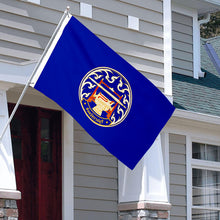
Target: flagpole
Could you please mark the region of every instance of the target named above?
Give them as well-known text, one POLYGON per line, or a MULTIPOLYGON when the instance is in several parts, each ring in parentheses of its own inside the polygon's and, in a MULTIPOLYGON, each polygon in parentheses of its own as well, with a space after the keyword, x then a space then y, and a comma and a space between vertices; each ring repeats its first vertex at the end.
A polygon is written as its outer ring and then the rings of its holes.
POLYGON ((15 114, 29 86, 39 66, 48 50, 61 26, 63 22, 66 17, 66 16, 70 16, 69 9, 70 11, 70 7, 68 5, 56 28, 47 45, 39 60, 34 69, 25 86, 11 114, 7 122, 4 127, 0 136, 0 143, 1 143, 5 133, 15 114))

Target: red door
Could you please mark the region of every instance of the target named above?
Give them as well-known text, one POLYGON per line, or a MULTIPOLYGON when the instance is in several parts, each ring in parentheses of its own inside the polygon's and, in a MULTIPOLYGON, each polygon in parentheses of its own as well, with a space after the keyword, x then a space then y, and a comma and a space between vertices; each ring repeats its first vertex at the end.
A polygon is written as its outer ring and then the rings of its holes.
MULTIPOLYGON (((61 120, 61 116, 60 112, 25 106, 20 106, 15 115, 11 123, 12 142, 14 158, 17 187, 22 194, 22 199, 18 202, 19 216, 19 220, 46 220, 50 219, 57 220, 61 220, 62 207, 61 194, 61 120)), ((10 105, 8 109, 12 110, 12 105, 10 105)))

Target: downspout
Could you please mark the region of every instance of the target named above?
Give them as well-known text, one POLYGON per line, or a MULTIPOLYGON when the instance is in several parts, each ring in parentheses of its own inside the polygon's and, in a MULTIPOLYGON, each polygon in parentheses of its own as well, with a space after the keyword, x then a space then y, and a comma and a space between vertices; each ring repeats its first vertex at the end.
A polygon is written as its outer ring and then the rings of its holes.
MULTIPOLYGON (((211 17, 210 13, 206 13, 208 14, 205 14, 203 19, 199 20, 198 19, 199 28, 200 30, 200 26, 204 24, 209 22, 210 21, 210 17, 211 17)), ((204 78, 205 74, 205 72, 202 72, 200 67, 199 76, 200 77, 204 78)), ((201 57, 201 53, 199 53, 200 55, 201 57)), ((201 61, 200 62, 201 64, 201 61)))

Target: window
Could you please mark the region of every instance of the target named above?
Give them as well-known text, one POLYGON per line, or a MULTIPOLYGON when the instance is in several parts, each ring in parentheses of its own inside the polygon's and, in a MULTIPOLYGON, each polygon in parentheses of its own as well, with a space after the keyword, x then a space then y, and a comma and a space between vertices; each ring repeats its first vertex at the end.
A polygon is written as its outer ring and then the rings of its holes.
POLYGON ((52 149, 53 141, 51 137, 51 126, 50 119, 48 118, 41 118, 41 131, 40 129, 41 135, 41 158, 43 162, 52 162, 52 149))
POLYGON ((192 220, 214 220, 212 219, 220 220, 220 146, 205 144, 201 143, 197 143, 193 142, 192 145, 192 220))
POLYGON ((22 157, 22 143, 21 139, 22 141, 21 132, 21 120, 20 120, 16 118, 13 121, 12 119, 11 126, 11 134, 12 140, 13 154, 13 158, 16 159, 20 159, 21 161, 22 157))

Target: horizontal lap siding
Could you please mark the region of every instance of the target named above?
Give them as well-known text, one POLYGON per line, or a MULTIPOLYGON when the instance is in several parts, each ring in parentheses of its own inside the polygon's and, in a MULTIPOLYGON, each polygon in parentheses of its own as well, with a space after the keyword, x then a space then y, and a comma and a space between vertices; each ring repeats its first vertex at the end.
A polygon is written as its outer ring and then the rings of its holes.
POLYGON ((174 12, 172 14, 172 26, 173 48, 173 72, 185 75, 192 76, 193 76, 193 24, 192 17, 187 16, 174 12))
MULTIPOLYGON (((144 9, 138 6, 135 6, 126 1, 93 1, 93 19, 87 19, 79 16, 80 21, 84 24, 114 50, 154 82, 158 87, 163 88, 163 56, 162 23, 162 13, 144 9), (140 31, 135 31, 127 29, 127 15, 132 15, 140 18, 140 31), (152 17, 154 15, 159 18, 154 20, 152 17)), ((118 179, 117 175, 117 160, 112 156, 101 146, 96 143, 78 124, 75 129, 75 177, 75 216, 76 220, 81 219, 98 219, 117 220, 118 187, 117 183, 118 179)), ((90 1, 83 1, 89 4, 90 1)))
POLYGON ((84 131, 80 125, 75 122, 74 137, 74 144, 75 148, 74 157, 74 183, 75 211, 74 215, 75 215, 76 220, 85 219, 102 219, 105 215, 105 219, 112 220, 117 220, 117 214, 118 194, 117 192, 118 188, 117 179, 117 162, 116 158, 111 155, 90 136, 84 131))
MULTIPOLYGON (((113 49, 141 72, 159 88, 163 90, 164 86, 163 43, 163 2, 159 0, 138 1, 124 0, 110 0, 106 1, 94 0, 83 0, 84 3, 92 4, 93 8, 93 18, 91 19, 79 16, 80 6, 80 1, 74 0, 42 0, 40 5, 29 3, 25 0, 0 0, 0 59, 21 63, 25 61, 38 60, 57 25, 67 5, 70 5, 71 13, 113 49), (131 30, 127 28, 127 16, 130 15, 140 18, 140 31, 131 30)), ((75 220, 98 219, 117 220, 118 186, 117 160, 93 139, 75 122, 74 139, 74 170, 75 220)))
POLYGON ((173 220, 178 220, 176 219, 186 220, 186 145, 185 136, 179 135, 170 134, 169 139, 170 151, 169 155, 170 161, 170 201, 172 205, 171 211, 170 214, 170 219, 173 220))
POLYGON ((8 1, 0 0, 0 26, 1 24, 0 33, 0 52, 2 59, 21 63, 25 61, 34 61, 38 60, 49 40, 59 20, 62 15, 62 12, 58 13, 53 10, 36 5, 27 3, 22 1, 14 1, 10 0, 8 1))
POLYGON ((89 19, 79 16, 80 1, 66 0, 63 1, 41 0, 41 5, 37 5, 26 2, 28 1, 10 0, 8 1, 0 0, 0 24, 2 27, 0 30, 0 58, 5 60, 21 62, 32 60, 38 60, 51 36, 66 6, 69 5, 71 9, 71 13, 74 15, 85 25, 113 49, 141 72, 158 87, 163 90, 164 86, 163 65, 163 26, 162 1, 158 0, 152 0, 143 2, 139 1, 135 2, 126 0, 121 1, 117 0, 103 1, 94 0, 93 2, 89 1, 82 1, 93 5, 93 18, 89 19), (140 18, 140 31, 131 30, 127 28, 127 16, 130 15, 140 18))
MULTIPOLYGON (((163 40, 162 11, 156 10, 158 5, 162 6, 162 2, 153 0, 151 8, 155 10, 151 9, 142 8, 138 5, 131 4, 130 2, 124 1, 93 1, 93 19, 91 20, 81 17, 78 19, 84 24, 121 56, 140 71, 158 87, 163 90, 163 40), (140 18, 140 31, 134 31, 127 28, 127 16, 130 15, 140 18)), ((90 1, 83 1, 88 3, 90 1)))

